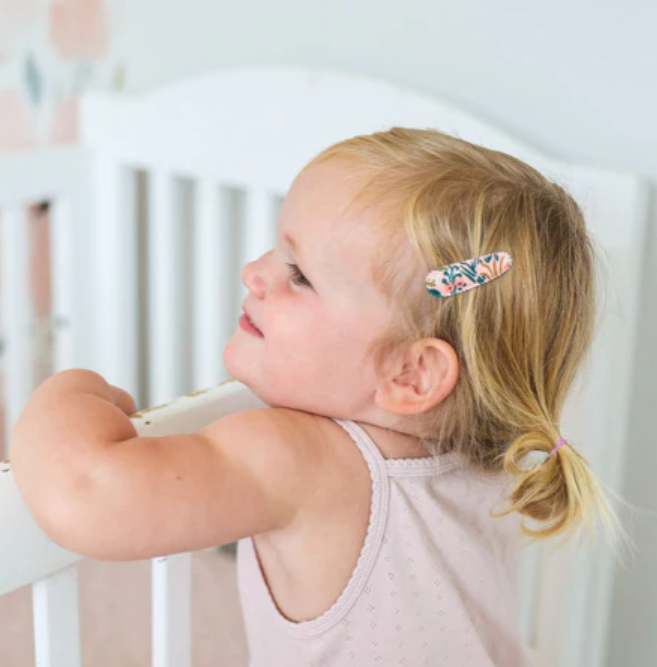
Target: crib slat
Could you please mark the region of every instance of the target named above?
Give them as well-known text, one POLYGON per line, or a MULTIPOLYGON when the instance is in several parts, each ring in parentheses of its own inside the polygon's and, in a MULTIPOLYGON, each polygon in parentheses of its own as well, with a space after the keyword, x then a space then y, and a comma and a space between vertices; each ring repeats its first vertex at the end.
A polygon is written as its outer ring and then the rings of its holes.
POLYGON ((96 206, 90 224, 94 225, 96 250, 95 257, 97 264, 95 268, 98 277, 95 318, 97 322, 97 342, 94 367, 110 381, 135 395, 139 394, 138 324, 137 263, 137 234, 135 208, 135 187, 130 173, 109 156, 98 156, 96 163, 96 206))
POLYGON ((25 205, 4 205, 0 222, 0 251, 2 255, 2 298, 0 302, 4 332, 5 399, 6 431, 8 436, 17 418, 34 388, 32 357, 33 337, 32 329, 33 319, 29 286, 29 223, 25 205))
POLYGON ((75 365, 74 360, 73 333, 72 325, 73 315, 73 298, 75 287, 74 282, 76 278, 73 257, 74 234, 72 227, 71 209, 68 201, 59 199, 51 207, 51 232, 50 236, 52 264, 51 280, 52 300, 52 313, 54 334, 53 349, 53 371, 58 372, 75 365))
POLYGON ((78 595, 78 574, 77 564, 63 570, 54 575, 34 583, 32 587, 33 594, 34 627, 36 663, 37 667, 81 667, 81 652, 78 595))
POLYGON ((185 360, 182 353, 184 329, 184 296, 182 288, 184 284, 182 249, 184 245, 184 220, 180 210, 180 202, 171 175, 160 170, 151 174, 149 193, 149 229, 148 233, 149 273, 149 401, 151 405, 163 403, 185 393, 184 368, 185 360))
POLYGON ((192 652, 191 645, 191 575, 192 553, 184 553, 152 560, 152 573, 153 667, 191 667, 192 652))
POLYGON ((267 192, 257 189, 247 191, 246 203, 245 232, 243 239, 243 261, 247 262, 255 259, 273 247, 276 241, 276 229, 274 215, 274 200, 272 195, 267 192))
MULTIPOLYGON (((241 265, 257 258, 272 248, 276 241, 276 229, 274 215, 274 200, 270 194, 260 189, 252 189, 247 192, 245 207, 244 224, 240 234, 240 260, 241 265)), ((241 291, 242 295, 246 295, 246 289, 242 286, 241 291)))
POLYGON ((197 183, 197 215, 194 230, 193 294, 194 302, 194 370, 193 385, 197 388, 208 387, 227 378, 222 359, 223 348, 235 329, 238 313, 236 293, 237 289, 239 264, 235 253, 236 241, 235 226, 230 216, 228 194, 225 189, 220 189, 211 179, 203 179, 197 183))

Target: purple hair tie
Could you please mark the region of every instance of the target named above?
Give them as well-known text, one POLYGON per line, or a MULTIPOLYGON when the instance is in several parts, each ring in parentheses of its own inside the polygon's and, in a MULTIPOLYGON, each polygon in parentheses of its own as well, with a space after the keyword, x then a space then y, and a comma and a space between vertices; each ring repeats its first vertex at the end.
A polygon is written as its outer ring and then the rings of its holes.
POLYGON ((567 444, 568 444, 566 439, 562 438, 560 438, 557 442, 556 447, 550 452, 550 456, 556 453, 562 445, 567 444))

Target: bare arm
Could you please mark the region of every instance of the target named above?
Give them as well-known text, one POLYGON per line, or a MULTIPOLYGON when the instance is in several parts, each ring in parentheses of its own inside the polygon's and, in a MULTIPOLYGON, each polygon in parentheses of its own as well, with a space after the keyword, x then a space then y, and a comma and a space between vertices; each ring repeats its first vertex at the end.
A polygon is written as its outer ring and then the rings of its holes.
POLYGON ((304 424, 311 417, 291 410, 255 409, 226 417, 193 434, 162 437, 138 437, 128 415, 134 404, 126 394, 109 386, 99 375, 86 371, 69 371, 69 377, 59 373, 37 390, 21 416, 12 435, 11 454, 15 478, 28 507, 47 534, 64 548, 95 558, 109 560, 134 560, 221 545, 249 535, 280 530, 290 525, 311 488, 311 471, 317 469, 313 447, 304 446, 304 424))

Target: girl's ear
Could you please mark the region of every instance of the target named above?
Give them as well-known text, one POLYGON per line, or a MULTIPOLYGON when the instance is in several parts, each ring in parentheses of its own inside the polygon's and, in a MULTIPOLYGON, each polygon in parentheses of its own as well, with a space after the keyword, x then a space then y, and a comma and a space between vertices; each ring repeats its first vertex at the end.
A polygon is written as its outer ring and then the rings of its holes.
POLYGON ((453 347, 443 339, 429 338, 415 342, 404 352, 399 354, 389 365, 386 373, 379 381, 375 394, 375 403, 381 409, 393 414, 404 415, 420 414, 429 410, 446 398, 453 389, 457 381, 460 367, 457 355, 453 347))

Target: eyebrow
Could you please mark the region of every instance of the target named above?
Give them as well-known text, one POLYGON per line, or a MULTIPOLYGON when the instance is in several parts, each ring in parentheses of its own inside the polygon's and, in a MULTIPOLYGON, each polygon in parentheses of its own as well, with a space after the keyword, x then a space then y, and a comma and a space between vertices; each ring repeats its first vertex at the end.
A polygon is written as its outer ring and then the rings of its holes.
POLYGON ((284 240, 288 242, 294 252, 297 253, 298 249, 297 245, 295 241, 289 234, 285 234, 284 236, 284 240))
POLYGON ((298 264, 305 263, 296 241, 290 235, 286 233, 283 238, 288 242, 293 252, 298 260, 302 260, 298 264))

